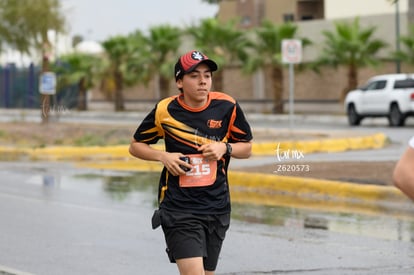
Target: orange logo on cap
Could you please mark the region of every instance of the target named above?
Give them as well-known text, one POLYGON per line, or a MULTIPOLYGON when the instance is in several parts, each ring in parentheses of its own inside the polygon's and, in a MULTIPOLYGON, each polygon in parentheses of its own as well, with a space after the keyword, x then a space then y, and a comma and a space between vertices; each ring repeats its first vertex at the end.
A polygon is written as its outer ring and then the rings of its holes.
POLYGON ((222 127, 222 122, 221 120, 219 121, 211 119, 210 118, 207 122, 207 126, 210 128, 217 129, 222 127))

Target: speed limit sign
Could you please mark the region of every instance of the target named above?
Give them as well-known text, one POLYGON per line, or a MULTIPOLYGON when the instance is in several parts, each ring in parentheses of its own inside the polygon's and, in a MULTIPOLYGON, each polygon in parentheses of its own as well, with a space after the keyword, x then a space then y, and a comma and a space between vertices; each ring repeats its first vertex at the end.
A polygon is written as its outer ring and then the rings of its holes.
POLYGON ((282 63, 293 64, 300 63, 302 60, 302 42, 301 40, 293 39, 285 39, 283 40, 282 41, 282 63))

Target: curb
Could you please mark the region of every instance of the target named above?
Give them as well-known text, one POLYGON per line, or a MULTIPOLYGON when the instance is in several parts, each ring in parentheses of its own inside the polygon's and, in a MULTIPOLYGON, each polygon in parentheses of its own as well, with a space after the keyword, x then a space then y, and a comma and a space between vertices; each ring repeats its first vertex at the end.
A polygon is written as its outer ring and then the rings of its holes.
MULTIPOLYGON (((295 151, 303 153, 328 152, 343 152, 349 150, 378 149, 386 146, 389 142, 387 136, 382 133, 378 133, 372 135, 360 137, 326 139, 303 141, 260 142, 254 142, 252 146, 252 154, 263 156, 275 155, 275 151, 279 149, 295 151)), ((20 148, 0 146, 0 153, 6 155, 25 155, 34 160, 105 160, 122 159, 126 160, 132 158, 128 151, 129 145, 117 145, 113 146, 92 146, 88 147, 70 146, 52 146, 41 148, 20 148)), ((154 148, 163 148, 163 145, 155 145, 154 148)))
MULTIPOLYGON (((228 176, 230 185, 232 202, 236 202, 270 206, 292 206, 302 208, 321 210, 327 212, 360 213, 371 215, 390 215, 412 220, 414 216, 414 212, 412 206, 412 202, 399 190, 393 186, 386 186, 372 185, 308 178, 285 176, 270 174, 241 172, 230 170, 228 176)), ((76 165, 83 168, 119 170, 126 171, 159 172, 162 170, 162 165, 156 162, 148 162, 135 159, 129 161, 97 162, 77 162, 76 165)))
POLYGON ((291 141, 273 142, 253 143, 252 151, 254 155, 274 155, 277 149, 292 150, 296 150, 304 153, 327 152, 343 152, 349 150, 377 149, 383 147, 389 143, 388 137, 382 133, 378 133, 372 135, 360 137, 326 139, 303 141, 291 141))
MULTIPOLYGON (((392 186, 379 186, 297 177, 284 176, 268 174, 229 171, 229 180, 232 187, 231 195, 234 202, 246 202, 271 206, 280 205, 310 208, 317 208, 325 211, 360 212, 371 214, 376 214, 385 212, 405 217, 414 217, 413 213, 409 212, 411 202, 396 188, 392 186)), ((72 146, 37 148, 20 148, 0 147, 0 154, 19 155, 24 155, 33 160, 67 160, 76 161, 77 167, 130 171, 161 171, 162 167, 160 163, 140 160, 131 156, 128 151, 128 145, 119 145, 115 146, 106 146, 78 147, 72 146)), ((300 141, 265 142, 253 144, 253 155, 274 155, 279 148, 286 150, 296 150, 302 153, 325 152, 338 152, 350 150, 375 149, 384 147, 389 143, 388 139, 382 132, 370 136, 300 141)), ((162 144, 154 146, 162 149, 162 144)))
POLYGON ((247 202, 252 204, 272 206, 292 206, 304 208, 318 209, 327 212, 360 213, 372 215, 381 214, 413 220, 414 211, 412 207, 412 201, 407 198, 400 190, 392 186, 387 186, 369 185, 317 179, 296 177, 291 177, 268 174, 239 172, 229 171, 229 180, 231 188, 231 197, 233 202, 247 202))

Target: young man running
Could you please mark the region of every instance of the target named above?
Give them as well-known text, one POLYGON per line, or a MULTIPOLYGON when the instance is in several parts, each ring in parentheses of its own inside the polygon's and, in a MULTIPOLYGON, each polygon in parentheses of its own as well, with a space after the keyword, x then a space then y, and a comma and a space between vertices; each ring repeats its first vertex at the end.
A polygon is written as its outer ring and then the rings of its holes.
POLYGON ((164 165, 159 182, 159 208, 153 215, 153 228, 161 224, 165 237, 169 259, 177 264, 180 274, 214 274, 225 235, 230 223, 230 198, 227 172, 230 158, 246 158, 250 157, 252 135, 250 127, 240 106, 234 99, 225 93, 210 91, 212 84, 212 73, 217 70, 217 64, 199 51, 190 51, 179 58, 175 66, 175 79, 179 94, 161 100, 142 122, 136 131, 129 150, 132 155, 143 160, 158 161, 164 165), (154 144, 160 139, 164 139, 166 150, 156 150, 149 145, 154 144))

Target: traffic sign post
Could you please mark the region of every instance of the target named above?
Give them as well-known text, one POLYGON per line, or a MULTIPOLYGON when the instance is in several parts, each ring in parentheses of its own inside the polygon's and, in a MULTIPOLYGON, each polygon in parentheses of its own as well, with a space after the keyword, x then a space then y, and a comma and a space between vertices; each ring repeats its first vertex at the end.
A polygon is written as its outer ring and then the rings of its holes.
POLYGON ((42 122, 47 124, 49 115, 50 109, 50 95, 55 95, 56 93, 56 74, 52 72, 44 72, 40 74, 39 85, 39 92, 41 95, 41 106, 42 122))
POLYGON ((301 63, 302 59, 302 41, 297 39, 285 39, 283 40, 282 41, 282 63, 289 64, 294 64, 301 63))
POLYGON ((40 75, 39 86, 39 91, 41 94, 48 95, 54 95, 56 92, 56 74, 52 72, 45 72, 40 75))
POLYGON ((302 60, 302 41, 295 39, 283 39, 282 42, 282 63, 289 64, 289 114, 290 128, 293 128, 294 106, 294 72, 293 68, 294 64, 300 63, 302 60))

